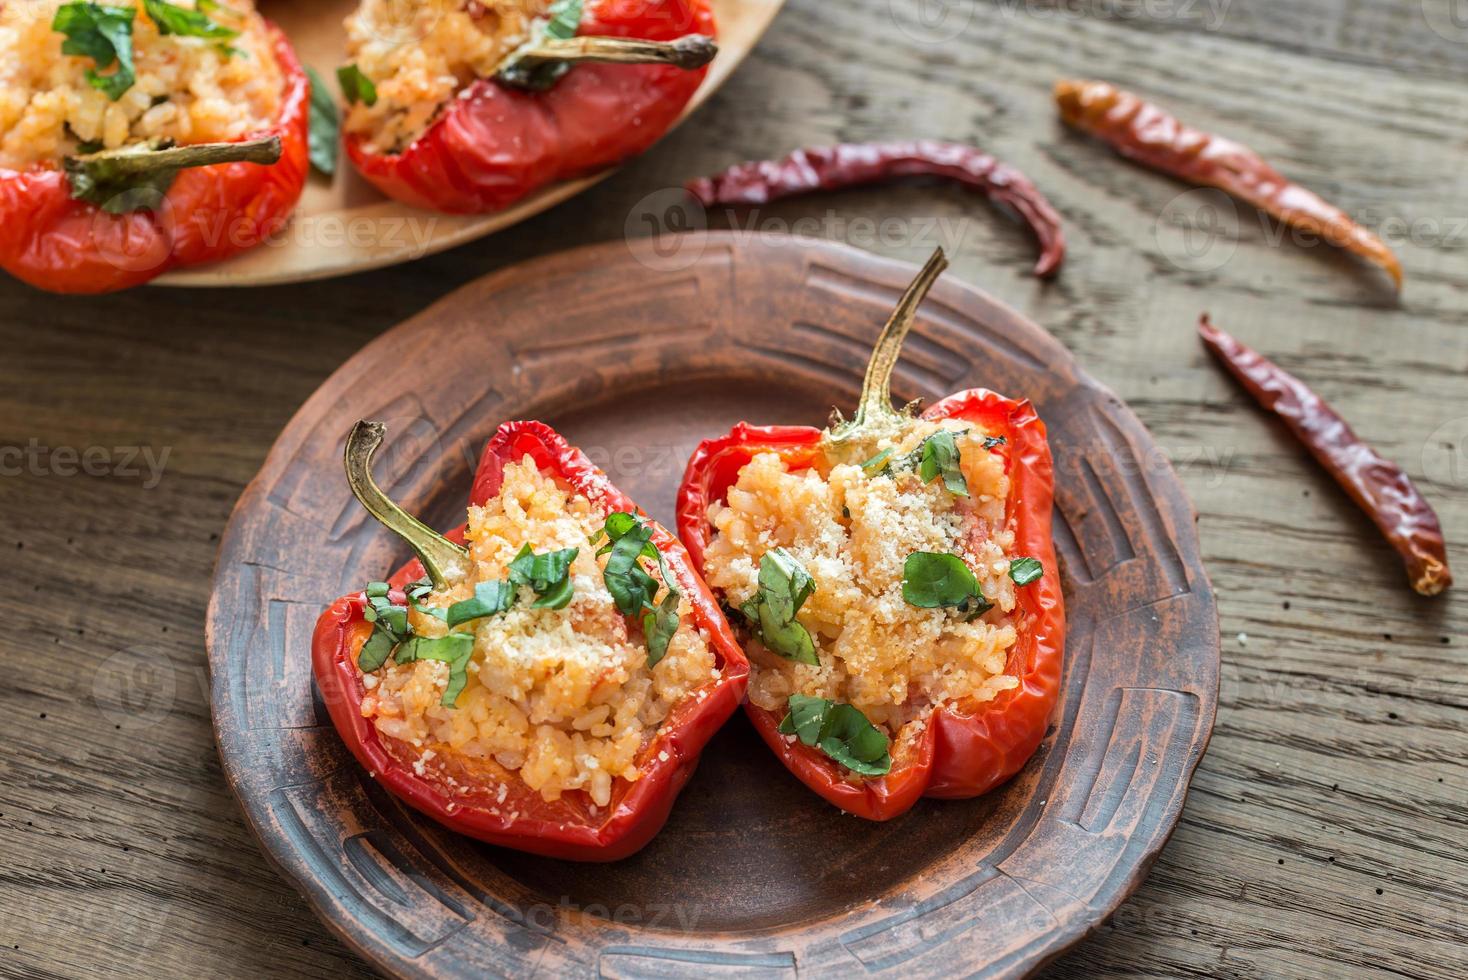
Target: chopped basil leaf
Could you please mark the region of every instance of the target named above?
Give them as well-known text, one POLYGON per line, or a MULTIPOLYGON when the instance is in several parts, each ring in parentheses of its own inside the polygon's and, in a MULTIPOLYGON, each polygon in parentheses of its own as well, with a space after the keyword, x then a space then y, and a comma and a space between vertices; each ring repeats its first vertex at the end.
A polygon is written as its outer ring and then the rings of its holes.
POLYGON ((583 0, 554 0, 547 12, 549 18, 544 28, 544 36, 557 39, 568 39, 576 36, 583 14, 583 0))
POLYGON ((365 594, 370 598, 377 597, 386 597, 391 589, 387 582, 373 582, 368 584, 365 590, 365 594))
POLYGON ((325 82, 314 68, 308 66, 306 70, 310 80, 310 92, 308 136, 309 156, 311 164, 318 172, 331 177, 336 171, 339 158, 340 117, 338 107, 325 82))
POLYGON ((348 102, 354 104, 360 102, 370 107, 376 104, 377 92, 374 83, 354 63, 337 69, 338 81, 344 96, 348 102))
POLYGON ((832 704, 829 700, 817 697, 795 694, 788 698, 788 712, 781 722, 778 730, 783 734, 796 734, 804 744, 814 747, 819 741, 819 733, 827 711, 832 704))
POLYGON ((442 707, 453 707, 467 682, 467 666, 473 653, 473 634, 458 632, 435 638, 414 636, 399 646, 395 661, 400 664, 423 660, 443 662, 450 665, 450 678, 440 702, 442 707))
POLYGON ((904 599, 911 605, 921 608, 953 607, 966 614, 971 621, 992 608, 993 604, 984 596, 972 571, 960 557, 952 554, 928 552, 913 552, 907 559, 904 566, 903 589, 904 599))
POLYGON ((986 436, 983 440, 983 445, 986 450, 992 450, 1006 443, 1006 438, 1002 436, 986 436))
POLYGON ((480 618, 496 615, 506 612, 513 606, 516 596, 516 586, 507 581, 479 582, 475 588, 475 594, 473 598, 454 603, 448 608, 446 622, 450 628, 480 618))
POLYGON ((365 673, 373 672, 380 668, 394 649, 395 643, 391 635, 383 631, 374 630, 359 652, 358 667, 365 673))
POLYGON ((579 553, 578 547, 536 555, 526 543, 509 566, 509 580, 512 585, 528 585, 539 596, 533 604, 534 608, 562 609, 572 600, 574 588, 569 575, 570 566, 579 553))
POLYGON ((1032 557, 1021 557, 1011 560, 1009 567, 1009 577, 1018 585, 1022 586, 1030 584, 1043 576, 1044 572, 1043 565, 1039 560, 1032 557))
POLYGON ((893 448, 887 448, 869 459, 859 464, 861 468, 868 477, 890 472, 890 465, 887 465, 893 454, 893 448))
POLYGON ((816 583, 795 558, 782 548, 774 548, 761 558, 756 595, 741 605, 741 611, 762 643, 773 652, 800 663, 815 665, 820 663, 812 638, 806 628, 795 619, 802 604, 816 591, 816 583))
POLYGON ((788 699, 789 710, 779 727, 780 733, 796 735, 803 744, 817 748, 843 766, 863 776, 879 776, 887 774, 891 769, 890 738, 877 728, 854 706, 821 698, 795 694, 788 699))
POLYGON ((52 30, 67 35, 61 47, 62 54, 93 58, 96 67, 87 69, 86 76, 88 83, 105 94, 113 101, 117 101, 135 83, 132 37, 136 8, 106 5, 94 2, 72 2, 59 7, 53 19, 52 30), (104 76, 95 69, 111 67, 115 63, 117 67, 114 73, 104 76))
POLYGON ((643 613, 643 628, 649 651, 647 663, 650 668, 656 665, 665 655, 679 625, 678 607, 680 599, 680 594, 670 589, 656 609, 643 613))
POLYGON ((969 493, 966 480, 960 468, 960 454, 953 431, 943 430, 925 439, 918 452, 918 474, 923 483, 930 483, 941 475, 945 488, 955 496, 968 497, 969 493))
POLYGON ((219 39, 238 37, 239 31, 213 22, 205 10, 191 10, 177 6, 164 0, 143 0, 143 7, 149 18, 153 20, 161 35, 175 35, 219 39))
POLYGON ((603 570, 603 579, 619 612, 626 616, 641 615, 641 622, 649 651, 648 666, 653 667, 664 657, 680 622, 677 611, 681 594, 661 552, 651 541, 655 529, 648 521, 632 513, 618 512, 608 516, 603 528, 590 538, 593 544, 605 537, 608 542, 597 551, 597 556, 610 555, 603 570), (655 602, 660 584, 639 564, 642 557, 657 561, 667 592, 660 605, 655 602))

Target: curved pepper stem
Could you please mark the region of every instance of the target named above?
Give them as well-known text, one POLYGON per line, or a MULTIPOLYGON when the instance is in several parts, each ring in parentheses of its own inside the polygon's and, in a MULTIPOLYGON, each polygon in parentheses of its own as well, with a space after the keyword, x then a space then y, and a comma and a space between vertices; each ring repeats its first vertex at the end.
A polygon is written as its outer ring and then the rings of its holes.
POLYGON ((917 310, 948 263, 944 251, 938 247, 905 293, 879 337, 868 365, 856 413, 850 421, 836 423, 826 432, 825 441, 829 449, 836 449, 844 445, 857 445, 874 437, 893 434, 911 420, 911 415, 892 406, 890 388, 891 376, 900 357, 902 346, 916 319, 917 310))
POLYGON ((544 37, 515 52, 496 75, 503 84, 530 89, 544 89, 552 85, 571 64, 582 62, 598 62, 632 64, 664 64, 686 70, 697 70, 712 61, 718 50, 716 42, 708 35, 692 34, 670 41, 654 41, 642 39, 606 36, 577 36, 569 38, 544 37))
POLYGON ((374 518, 405 541, 421 561, 436 590, 446 588, 448 570, 468 566, 469 551, 439 534, 410 515, 385 495, 371 477, 371 461, 384 436, 385 426, 378 422, 358 421, 347 438, 344 457, 347 479, 353 494, 374 518))
POLYGON ((157 142, 144 142, 120 148, 64 158, 63 165, 71 184, 73 198, 95 204, 112 214, 154 208, 182 169, 239 162, 272 165, 279 161, 283 153, 282 140, 278 135, 247 141, 206 143, 178 146, 157 142))

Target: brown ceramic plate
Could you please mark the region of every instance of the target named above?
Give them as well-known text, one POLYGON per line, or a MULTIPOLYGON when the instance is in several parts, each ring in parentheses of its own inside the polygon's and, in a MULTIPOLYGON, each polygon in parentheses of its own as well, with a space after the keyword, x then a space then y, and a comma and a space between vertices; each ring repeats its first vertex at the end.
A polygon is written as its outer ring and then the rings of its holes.
MULTIPOLYGON (((415 209, 388 199, 361 178, 343 156, 334 180, 312 172, 290 225, 272 242, 223 262, 170 272, 155 283, 174 286, 254 286, 310 281, 366 271, 434 254, 514 225, 569 198, 611 174, 611 170, 548 187, 504 211, 480 215, 448 215, 415 209)), ((261 0, 259 8, 287 32, 301 60, 329 80, 345 56, 343 18, 358 6, 358 0, 261 0)), ((685 119, 716 91, 748 55, 786 0, 711 0, 719 28, 719 51, 707 77, 679 119, 685 119)))
POLYGON ((377 475, 394 498, 445 528, 461 522, 474 458, 502 419, 544 418, 587 450, 624 489, 670 526, 675 487, 690 449, 737 420, 822 423, 833 404, 853 404, 869 347, 914 270, 840 246, 776 240, 747 245, 726 234, 699 234, 642 261, 621 241, 585 248, 498 272, 461 290, 370 344, 335 373, 293 418, 237 506, 222 542, 207 625, 214 719, 226 775, 266 852, 342 938, 389 973, 416 977, 761 975, 1023 976, 1095 929, 1137 886, 1173 829, 1214 719, 1219 671, 1217 617, 1184 490, 1140 422, 1042 330, 949 274, 926 302, 893 384, 898 399, 931 398, 975 384, 1033 398, 1050 428, 1058 468, 1055 530, 1070 619, 1061 707, 1042 748, 1013 782, 977 801, 925 801, 889 824, 863 822, 827 805, 786 772, 738 714, 712 742, 665 829, 643 852, 614 865, 576 865, 488 847, 444 830, 386 795, 349 756, 315 695, 308 650, 314 619, 329 601, 400 564, 405 550, 350 498, 340 465, 342 439, 357 418, 385 419, 390 435, 377 475))

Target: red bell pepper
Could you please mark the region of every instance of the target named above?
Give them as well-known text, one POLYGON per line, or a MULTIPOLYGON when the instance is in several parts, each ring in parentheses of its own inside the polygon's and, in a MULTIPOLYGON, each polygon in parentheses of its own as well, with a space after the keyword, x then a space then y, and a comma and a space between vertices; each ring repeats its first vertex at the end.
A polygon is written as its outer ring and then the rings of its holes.
POLYGON ((451 213, 478 213, 503 209, 547 184, 599 171, 646 150, 674 124, 702 81, 715 48, 712 44, 663 45, 660 52, 578 51, 575 44, 603 38, 666 42, 704 40, 715 36, 715 19, 707 0, 588 0, 575 39, 546 45, 546 55, 566 61, 589 61, 575 66, 546 91, 526 91, 493 79, 476 79, 425 131, 400 153, 384 153, 371 148, 365 135, 349 132, 344 145, 351 160, 365 178, 389 197, 414 206, 451 213), (649 60, 657 63, 601 63, 602 58, 649 60))
MULTIPOLYGON (((872 820, 888 820, 908 810, 919 797, 968 798, 983 794, 1013 776, 1039 747, 1058 697, 1064 636, 1063 602, 1051 535, 1053 467, 1044 425, 1028 400, 1014 400, 985 389, 970 389, 947 396, 920 415, 923 420, 965 419, 1006 440, 1001 447, 1011 488, 1005 511, 1015 534, 1014 552, 1039 559, 1047 572, 1037 581, 1016 589, 1017 606, 1013 616, 1019 633, 1005 670, 1021 682, 988 702, 950 702, 935 709, 912 755, 896 759, 885 776, 858 778, 823 752, 779 731, 782 715, 747 701, 744 708, 759 733, 790 771, 821 796, 842 809, 872 820)), ((688 464, 678 498, 677 527, 694 565, 701 570, 710 536, 709 506, 722 500, 742 469, 756 454, 777 453, 790 470, 807 469, 822 460, 832 432, 805 426, 759 426, 739 422, 727 435, 701 443, 688 464)), ((888 387, 891 369, 918 303, 944 264, 940 251, 908 293, 882 337, 868 373, 858 423, 895 422, 888 387)))
POLYGON ((155 194, 141 197, 142 206, 119 214, 73 196, 74 181, 64 169, 40 166, 23 171, 0 168, 0 268, 39 288, 65 293, 102 293, 141 285, 174 268, 218 261, 260 244, 282 227, 301 195, 308 167, 309 81, 284 33, 267 21, 274 54, 285 80, 279 116, 268 130, 248 135, 235 143, 204 144, 141 152, 130 148, 75 158, 76 162, 106 174, 104 179, 145 178, 165 169, 181 168, 160 201, 155 194))
MULTIPOLYGON (((430 766, 415 770, 419 750, 383 736, 360 711, 365 689, 356 660, 373 626, 364 619, 365 593, 341 597, 320 616, 313 639, 313 671, 333 721, 354 757, 389 791, 450 829, 489 843, 562 859, 597 861, 619 860, 643 847, 665 823, 674 800, 693 773, 705 743, 733 712, 746 691, 748 663, 707 586, 693 569, 680 542, 656 523, 651 538, 692 607, 692 624, 706 634, 718 668, 718 678, 676 706, 639 755, 640 779, 615 781, 611 804, 594 812, 586 793, 570 791, 553 803, 514 778, 504 799, 497 788, 460 782, 451 792, 441 771, 430 766)), ((542 422, 524 421, 505 423, 487 445, 474 478, 470 503, 479 506, 499 494, 505 464, 530 456, 542 472, 554 476, 606 514, 621 512, 644 516, 583 453, 542 422)), ((445 565, 462 558, 463 527, 441 538, 401 512, 377 490, 367 474, 372 452, 381 441, 382 427, 359 423, 348 445, 348 471, 354 490, 373 514, 408 540, 420 555, 391 576, 392 601, 404 603, 403 587, 428 573, 438 582, 445 565)))

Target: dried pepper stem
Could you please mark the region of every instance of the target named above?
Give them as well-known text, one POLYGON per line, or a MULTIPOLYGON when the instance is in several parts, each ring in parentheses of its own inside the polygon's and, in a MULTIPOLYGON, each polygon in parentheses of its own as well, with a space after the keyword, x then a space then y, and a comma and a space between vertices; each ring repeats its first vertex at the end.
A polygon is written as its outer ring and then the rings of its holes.
POLYGON ((383 493, 371 476, 371 463, 374 454, 383 441, 385 426, 378 422, 358 421, 346 441, 344 463, 348 482, 353 494, 374 518, 405 541, 421 561, 436 589, 443 589, 447 584, 447 575, 450 570, 467 566, 469 559, 468 551, 439 534, 410 515, 383 493))
POLYGON ((1288 180, 1251 148, 1232 140, 1187 126, 1165 110, 1106 82, 1062 80, 1055 85, 1054 98, 1064 121, 1107 142, 1122 155, 1152 169, 1200 185, 1218 188, 1272 215, 1286 225, 1317 236, 1381 266, 1400 290, 1403 274, 1400 260, 1386 244, 1344 212, 1305 188, 1288 180))
POLYGON ((101 182, 115 182, 190 168, 238 162, 272 165, 280 160, 282 153, 282 140, 278 135, 247 141, 205 143, 177 146, 162 146, 145 142, 126 147, 70 157, 67 161, 68 171, 83 170, 95 180, 101 182))
POLYGON ((1402 470, 1363 442, 1343 419, 1307 385, 1212 324, 1205 313, 1197 326, 1203 344, 1263 407, 1277 415, 1372 520, 1404 560, 1411 585, 1419 593, 1432 597, 1452 584, 1442 529, 1435 512, 1402 470))
POLYGON ((692 34, 670 41, 656 41, 634 38, 599 36, 579 36, 563 39, 546 37, 513 55, 516 67, 547 63, 600 62, 634 64, 665 64, 687 70, 696 70, 711 62, 718 52, 716 41, 706 35, 692 34))
POLYGON ((894 408, 891 401, 890 382, 904 342, 915 322, 918 309, 948 264, 944 251, 938 247, 906 291, 878 339, 866 371, 860 400, 853 419, 832 426, 825 436, 826 450, 838 452, 848 447, 862 448, 875 439, 885 436, 893 436, 912 421, 911 414, 894 408))

